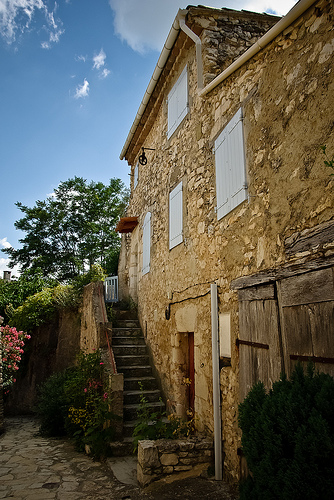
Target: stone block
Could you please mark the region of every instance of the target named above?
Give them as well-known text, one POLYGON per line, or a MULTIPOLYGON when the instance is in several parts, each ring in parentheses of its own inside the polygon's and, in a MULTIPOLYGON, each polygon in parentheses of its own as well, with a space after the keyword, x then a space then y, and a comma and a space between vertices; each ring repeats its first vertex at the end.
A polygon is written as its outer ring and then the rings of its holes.
POLYGON ((150 440, 142 440, 138 442, 138 462, 141 466, 144 469, 148 467, 154 468, 155 467, 159 467, 160 464, 158 456, 158 451, 154 441, 150 440))
POLYGON ((160 460, 161 464, 166 466, 173 465, 177 465, 179 460, 178 456, 176 454, 170 453, 165 453, 161 455, 160 460))
POLYGON ((211 439, 202 439, 202 440, 197 443, 196 442, 195 448, 198 450, 213 449, 214 445, 213 440, 211 439))
POLYGON ((194 442, 186 441, 179 441, 179 447, 181 452, 186 452, 194 449, 195 445, 195 443, 194 442))
POLYGON ((147 486, 148 485, 153 481, 156 479, 156 475, 153 474, 149 474, 145 473, 140 465, 141 464, 137 464, 137 480, 141 487, 147 486))
POLYGON ((172 474, 174 471, 174 467, 172 466, 166 466, 164 467, 163 468, 163 474, 172 474))

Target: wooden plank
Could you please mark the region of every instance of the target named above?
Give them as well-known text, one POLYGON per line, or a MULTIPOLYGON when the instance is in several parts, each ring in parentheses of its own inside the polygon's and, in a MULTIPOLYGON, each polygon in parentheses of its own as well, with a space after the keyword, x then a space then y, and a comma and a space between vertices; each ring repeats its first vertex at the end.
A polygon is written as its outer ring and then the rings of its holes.
POLYGON ((252 300, 239 302, 239 319, 240 337, 242 341, 239 346, 239 397, 241 401, 245 398, 253 384, 260 380, 262 381, 267 389, 271 388, 274 381, 278 380, 282 369, 279 338, 279 328, 277 304, 275 300, 252 300), (265 348, 257 348, 260 346, 268 346, 265 348))
POLYGON ((241 301, 273 299, 275 299, 275 288, 273 284, 269 284, 267 285, 262 285, 248 288, 244 289, 238 291, 238 300, 241 301))
POLYGON ((334 220, 318 225, 311 229, 308 229, 302 232, 295 233, 285 240, 284 244, 285 246, 285 250, 287 255, 292 255, 299 252, 303 252, 312 250, 316 249, 324 244, 331 242, 334 242, 334 220))
POLYGON ((281 281, 281 306, 283 307, 329 301, 334 299, 334 289, 332 268, 328 268, 288 278, 281 281))
POLYGON ((248 276, 242 276, 233 280, 230 286, 232 290, 238 290, 259 285, 261 285, 274 282, 278 280, 310 272, 311 271, 323 269, 331 267, 334 265, 334 256, 326 258, 323 257, 302 263, 292 264, 288 264, 279 268, 265 271, 248 276))

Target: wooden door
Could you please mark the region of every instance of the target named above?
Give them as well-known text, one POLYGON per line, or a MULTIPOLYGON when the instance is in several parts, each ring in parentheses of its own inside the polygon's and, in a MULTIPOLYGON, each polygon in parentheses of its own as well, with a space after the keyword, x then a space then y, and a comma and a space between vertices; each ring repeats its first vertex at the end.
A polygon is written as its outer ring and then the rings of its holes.
POLYGON ((334 293, 333 268, 327 268, 287 278, 278 282, 278 292, 283 344, 283 349, 286 371, 289 377, 297 361, 306 364, 310 361, 314 363, 317 370, 334 375, 334 293))
POLYGON ((257 381, 262 381, 267 389, 271 388, 273 382, 279 378, 283 368, 282 359, 282 347, 280 337, 279 315, 274 284, 270 284, 247 288, 239 291, 238 295, 239 299, 239 320, 240 334, 237 343, 239 350, 239 384, 240 390, 239 397, 241 402, 244 399, 251 388, 257 381))
POLYGON ((329 267, 295 275, 264 285, 253 286, 239 290, 239 338, 237 342, 239 349, 239 364, 240 400, 243 400, 254 383, 261 380, 267 389, 271 388, 273 382, 278 379, 283 371, 290 377, 296 363, 300 362, 305 365, 310 361, 314 363, 316 370, 328 373, 334 376, 334 289, 333 268, 329 267))

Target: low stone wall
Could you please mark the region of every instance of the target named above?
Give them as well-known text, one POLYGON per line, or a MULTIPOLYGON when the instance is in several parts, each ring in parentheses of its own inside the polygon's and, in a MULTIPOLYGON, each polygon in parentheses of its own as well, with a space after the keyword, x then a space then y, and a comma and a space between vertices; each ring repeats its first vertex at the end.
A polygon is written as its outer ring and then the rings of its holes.
POLYGON ((183 440, 143 440, 138 442, 138 453, 137 480, 141 486, 145 486, 167 475, 189 471, 196 469, 196 475, 214 464, 214 445, 212 439, 195 437, 191 437, 183 440))

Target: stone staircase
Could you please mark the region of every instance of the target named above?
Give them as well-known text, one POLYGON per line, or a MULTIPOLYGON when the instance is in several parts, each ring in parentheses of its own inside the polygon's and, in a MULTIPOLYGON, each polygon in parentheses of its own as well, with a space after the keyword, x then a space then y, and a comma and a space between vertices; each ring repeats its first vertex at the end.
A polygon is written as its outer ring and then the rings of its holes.
POLYGON ((117 319, 116 325, 112 329, 112 347, 116 363, 117 373, 123 373, 124 377, 124 390, 123 397, 124 401, 123 410, 124 419, 123 424, 123 431, 124 441, 132 443, 132 434, 137 421, 137 414, 140 404, 140 397, 142 393, 140 386, 142 386, 144 395, 149 407, 154 411, 158 409, 164 409, 164 405, 161 400, 161 394, 156 380, 152 373, 152 368, 150 364, 148 352, 144 337, 137 319, 117 319))

